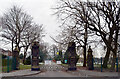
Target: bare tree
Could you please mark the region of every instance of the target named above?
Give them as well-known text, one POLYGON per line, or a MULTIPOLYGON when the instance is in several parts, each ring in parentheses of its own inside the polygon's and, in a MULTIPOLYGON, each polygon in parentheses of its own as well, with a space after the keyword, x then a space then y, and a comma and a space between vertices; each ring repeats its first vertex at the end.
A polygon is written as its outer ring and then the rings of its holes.
POLYGON ((18 48, 20 53, 20 50, 23 46, 24 48, 24 56, 23 58, 24 62, 27 54, 27 51, 32 42, 38 40, 36 41, 41 41, 43 36, 43 25, 41 25, 35 24, 32 20, 34 19, 29 15, 21 8, 17 6, 14 6, 12 7, 5 13, 1 19, 2 21, 3 32, 2 35, 3 38, 8 40, 12 42, 12 51, 13 53, 14 43, 18 48))
POLYGON ((17 6, 14 6, 8 10, 3 16, 2 18, 2 22, 3 32, 2 37, 6 38, 8 40, 12 41, 12 51, 13 49, 13 43, 19 48, 19 52, 21 47, 20 46, 21 38, 23 30, 28 29, 32 22, 32 20, 33 18, 29 15, 25 13, 22 9, 23 8, 21 8, 17 6))
POLYGON ((29 47, 33 42, 37 40, 38 41, 40 42, 42 39, 42 38, 44 35, 43 30, 44 32, 43 27, 43 25, 39 25, 34 23, 33 25, 32 23, 30 27, 29 25, 29 29, 24 30, 22 34, 21 43, 22 43, 22 47, 24 47, 24 54, 23 61, 25 64, 25 60, 27 53, 27 51, 29 47))
POLYGON ((51 54, 52 52, 53 55, 53 59, 55 57, 57 52, 58 52, 58 49, 56 45, 54 44, 52 45, 51 45, 49 50, 51 54))
POLYGON ((95 3, 88 2, 88 8, 90 9, 91 13, 91 15, 87 16, 89 15, 85 15, 88 17, 88 21, 83 20, 85 21, 84 22, 90 25, 88 28, 93 31, 95 31, 97 35, 101 37, 105 44, 107 48, 107 50, 103 66, 105 67, 105 62, 107 63, 109 56, 110 50, 113 54, 113 58, 112 67, 110 68, 114 69, 115 65, 115 58, 117 57, 117 53, 118 39, 118 34, 120 29, 119 25, 120 21, 119 19, 120 15, 119 10, 120 12, 120 3, 116 1, 110 2, 104 1, 106 2, 102 1, 104 2, 99 1, 95 3))
POLYGON ((112 68, 114 68, 115 64, 116 53, 118 44, 118 32, 120 28, 119 26, 120 20, 119 21, 120 13, 120 3, 116 0, 112 2, 103 1, 91 2, 88 0, 86 1, 88 2, 83 2, 80 0, 60 0, 59 5, 61 5, 56 8, 58 11, 55 13, 59 15, 58 16, 62 17, 63 22, 64 24, 67 20, 69 24, 71 21, 71 20, 76 21, 77 21, 77 23, 81 25, 82 24, 87 24, 87 28, 89 29, 98 36, 101 37, 102 41, 103 41, 107 48, 107 50, 103 66, 105 67, 107 66, 107 62, 109 57, 110 51, 113 53, 113 59, 112 68), (68 20, 69 18, 70 20, 68 20))
MULTIPOLYGON (((62 33, 58 36, 60 37, 61 35, 62 40, 60 41, 66 42, 64 43, 69 44, 67 43, 73 40, 77 43, 78 47, 82 47, 84 50, 83 49, 84 54, 83 52, 84 58, 84 62, 83 66, 86 67, 86 51, 87 47, 88 43, 87 45, 88 39, 88 35, 89 37, 88 33, 92 34, 87 27, 88 27, 88 24, 86 23, 80 22, 83 20, 79 19, 79 13, 72 8, 72 6, 76 6, 77 7, 74 0, 70 1, 69 0, 63 1, 65 0, 60 0, 59 4, 58 4, 57 8, 55 8, 57 11, 55 13, 60 19, 62 22, 62 26, 61 24, 62 29, 62 33)), ((88 10, 85 10, 87 14, 88 14, 88 10)))

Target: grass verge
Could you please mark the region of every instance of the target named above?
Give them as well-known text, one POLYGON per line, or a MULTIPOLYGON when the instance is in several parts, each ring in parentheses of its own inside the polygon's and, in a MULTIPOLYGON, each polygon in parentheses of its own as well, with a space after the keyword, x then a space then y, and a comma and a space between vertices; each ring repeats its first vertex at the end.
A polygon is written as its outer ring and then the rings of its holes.
POLYGON ((31 65, 24 65, 20 64, 20 70, 29 69, 31 69, 31 65))

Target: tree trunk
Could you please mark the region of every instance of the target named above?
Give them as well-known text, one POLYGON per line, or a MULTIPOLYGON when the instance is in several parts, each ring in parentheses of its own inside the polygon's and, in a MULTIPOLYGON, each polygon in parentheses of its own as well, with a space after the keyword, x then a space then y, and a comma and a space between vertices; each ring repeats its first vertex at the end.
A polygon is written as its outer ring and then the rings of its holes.
POLYGON ((14 45, 13 47, 14 43, 14 37, 12 37, 12 56, 16 55, 15 54, 14 52, 13 54, 14 49, 14 45))
MULTIPOLYGON (((115 69, 115 65, 117 56, 118 42, 118 36, 119 30, 116 30, 115 35, 116 33, 115 38, 114 44, 115 46, 113 52, 112 50, 113 56, 111 67, 111 70, 114 70, 115 69)), ((118 29, 118 28, 117 27, 117 29, 118 29)))
POLYGON ((114 71, 115 67, 116 60, 117 54, 117 47, 115 45, 115 49, 111 52, 113 53, 113 57, 111 65, 111 70, 114 71))
POLYGON ((110 52, 109 48, 107 48, 107 50, 104 60, 103 64, 103 68, 107 68, 107 66, 109 58, 110 52))
POLYGON ((27 52, 29 45, 25 47, 27 48, 24 49, 24 54, 23 61, 24 65, 25 63, 27 52))
POLYGON ((83 67, 86 67, 86 46, 84 46, 84 60, 83 67))
POLYGON ((55 56, 55 48, 53 48, 54 52, 54 58, 55 56))
POLYGON ((84 60, 83 67, 86 67, 86 52, 87 40, 87 23, 85 26, 85 30, 84 41, 85 41, 84 46, 84 60))
POLYGON ((13 54, 13 49, 14 51, 13 46, 14 38, 12 38, 12 56, 13 54))
POLYGON ((24 64, 25 64, 26 56, 26 52, 24 52, 23 63, 24 64))
POLYGON ((115 67, 116 59, 116 52, 114 52, 113 55, 113 57, 111 65, 111 71, 114 71, 115 67))

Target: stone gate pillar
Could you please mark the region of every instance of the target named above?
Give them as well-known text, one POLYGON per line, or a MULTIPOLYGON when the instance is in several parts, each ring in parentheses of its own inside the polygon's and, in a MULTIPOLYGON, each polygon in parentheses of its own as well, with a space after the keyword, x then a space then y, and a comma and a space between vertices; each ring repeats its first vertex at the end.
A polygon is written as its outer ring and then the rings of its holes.
POLYGON ((31 67, 32 72, 33 71, 37 71, 40 70, 39 63, 39 51, 40 53, 39 46, 39 42, 34 42, 32 45, 32 50, 31 48, 32 54, 31 67))
POLYGON ((68 55, 68 70, 76 70, 77 69, 76 64, 78 60, 78 58, 76 53, 76 49, 75 46, 76 48, 75 42, 69 42, 68 47, 68 51, 67 49, 68 55))
POLYGON ((89 46, 87 58, 87 66, 89 70, 94 70, 93 59, 93 57, 92 52, 93 52, 91 48, 91 46, 89 46))

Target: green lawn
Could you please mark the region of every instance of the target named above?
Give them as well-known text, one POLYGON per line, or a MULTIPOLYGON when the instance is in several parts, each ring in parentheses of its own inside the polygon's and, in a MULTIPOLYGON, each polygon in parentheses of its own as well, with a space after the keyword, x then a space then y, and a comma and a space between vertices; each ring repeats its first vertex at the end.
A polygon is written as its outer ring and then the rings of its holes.
POLYGON ((69 65, 67 64, 61 64, 62 66, 67 67, 69 65))
MULTIPOLYGON (((7 72, 7 66, 3 66, 2 68, 2 72, 7 72)), ((9 67, 9 71, 12 71, 12 67, 10 65, 9 67)))
POLYGON ((20 70, 29 69, 31 69, 31 65, 24 65, 20 64, 20 70))
POLYGON ((76 66, 83 66, 83 63, 77 63, 76 66))
POLYGON ((120 68, 120 64, 118 64, 119 69, 120 68))
MULTIPOLYGON (((20 70, 29 69, 31 69, 31 65, 21 65, 20 63, 20 70)), ((7 72, 7 66, 2 66, 2 72, 7 72)), ((9 71, 12 71, 12 66, 9 66, 9 71)))
POLYGON ((7 66, 3 66, 2 68, 2 72, 7 72, 7 66))

